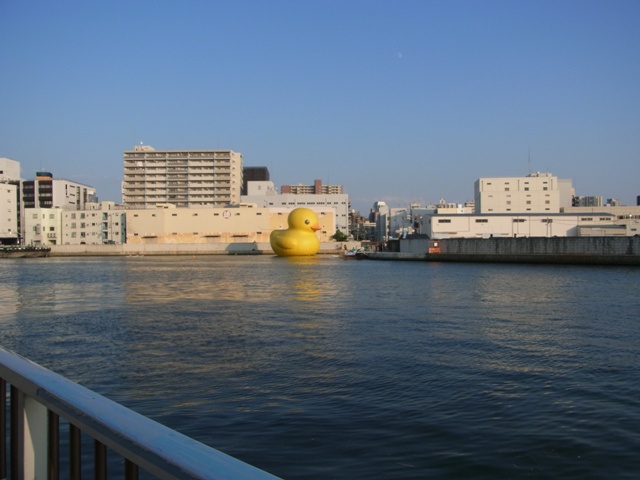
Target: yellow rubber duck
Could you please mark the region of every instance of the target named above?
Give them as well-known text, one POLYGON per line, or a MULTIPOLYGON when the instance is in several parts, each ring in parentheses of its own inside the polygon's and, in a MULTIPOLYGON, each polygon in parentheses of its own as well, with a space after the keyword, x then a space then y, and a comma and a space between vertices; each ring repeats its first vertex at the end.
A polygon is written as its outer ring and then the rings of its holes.
POLYGON ((314 255, 320 250, 320 242, 315 232, 321 228, 316 215, 312 210, 305 208, 296 208, 289 213, 288 220, 288 224, 289 228, 285 230, 275 230, 270 233, 270 244, 277 256, 307 256, 314 255))

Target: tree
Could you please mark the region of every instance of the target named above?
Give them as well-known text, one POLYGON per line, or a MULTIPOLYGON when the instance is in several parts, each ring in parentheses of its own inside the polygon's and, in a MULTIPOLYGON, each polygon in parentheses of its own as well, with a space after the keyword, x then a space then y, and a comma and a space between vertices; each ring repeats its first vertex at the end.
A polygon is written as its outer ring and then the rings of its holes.
POLYGON ((346 234, 345 234, 338 228, 336 232, 331 238, 337 241, 338 242, 343 242, 347 240, 348 240, 348 238, 346 234))

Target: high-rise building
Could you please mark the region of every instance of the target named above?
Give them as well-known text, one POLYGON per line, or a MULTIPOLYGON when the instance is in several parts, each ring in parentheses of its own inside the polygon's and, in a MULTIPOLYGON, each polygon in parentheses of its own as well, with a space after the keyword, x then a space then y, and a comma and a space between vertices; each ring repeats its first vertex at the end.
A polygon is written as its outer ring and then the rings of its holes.
POLYGON ((123 203, 125 207, 137 209, 154 208, 159 204, 170 204, 180 208, 199 207, 220 207, 239 203, 243 179, 242 162, 242 154, 229 150, 156 150, 150 146, 138 145, 133 150, 124 152, 123 203))

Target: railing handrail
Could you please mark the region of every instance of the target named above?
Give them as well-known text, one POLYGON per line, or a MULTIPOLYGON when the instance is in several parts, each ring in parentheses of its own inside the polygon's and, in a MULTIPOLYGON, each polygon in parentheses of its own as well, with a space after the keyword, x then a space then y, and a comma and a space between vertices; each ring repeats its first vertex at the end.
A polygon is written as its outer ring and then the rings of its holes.
POLYGON ((157 477, 163 479, 249 479, 264 480, 277 478, 270 474, 171 429, 98 394, 7 349, 0 347, 0 377, 53 412, 79 428, 115 452, 157 477))

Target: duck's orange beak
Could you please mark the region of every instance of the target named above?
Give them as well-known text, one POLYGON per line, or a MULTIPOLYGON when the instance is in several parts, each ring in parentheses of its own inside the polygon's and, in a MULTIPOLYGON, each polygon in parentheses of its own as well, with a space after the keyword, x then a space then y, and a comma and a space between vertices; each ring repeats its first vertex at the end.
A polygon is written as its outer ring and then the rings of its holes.
POLYGON ((321 226, 317 223, 316 223, 310 227, 312 230, 316 231, 321 229, 321 226))

